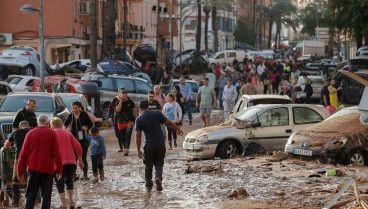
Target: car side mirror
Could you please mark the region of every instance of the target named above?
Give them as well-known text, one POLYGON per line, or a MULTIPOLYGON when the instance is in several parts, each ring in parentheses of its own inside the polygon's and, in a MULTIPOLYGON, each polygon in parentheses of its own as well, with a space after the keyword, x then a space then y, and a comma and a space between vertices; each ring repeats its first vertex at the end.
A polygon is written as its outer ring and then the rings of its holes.
POLYGON ((58 104, 56 108, 56 113, 60 113, 61 112, 65 109, 65 106, 62 104, 58 104))
POLYGON ((253 128, 260 127, 262 127, 262 125, 259 121, 255 121, 257 122, 254 122, 251 124, 253 128))

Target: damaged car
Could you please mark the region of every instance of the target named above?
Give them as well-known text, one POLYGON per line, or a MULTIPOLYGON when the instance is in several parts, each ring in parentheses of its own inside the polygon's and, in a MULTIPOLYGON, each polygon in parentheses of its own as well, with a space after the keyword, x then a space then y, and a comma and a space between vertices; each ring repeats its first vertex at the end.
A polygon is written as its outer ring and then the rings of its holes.
POLYGON ((302 156, 314 156, 323 157, 327 159, 330 159, 337 163, 347 165, 349 164, 364 165, 368 164, 368 160, 367 156, 368 152, 368 112, 360 109, 356 106, 343 109, 329 117, 324 121, 297 132, 290 136, 285 146, 285 153, 287 153, 302 156))
POLYGON ((322 105, 296 104, 269 104, 267 105, 259 105, 248 108, 237 113, 231 116, 231 119, 222 124, 204 128, 193 131, 187 134, 183 143, 183 147, 188 157, 193 158, 209 158, 218 157, 222 159, 230 158, 242 153, 246 155, 258 153, 263 153, 268 151, 283 150, 287 140, 292 133, 296 131, 302 130, 314 124, 322 121, 330 115, 322 105))

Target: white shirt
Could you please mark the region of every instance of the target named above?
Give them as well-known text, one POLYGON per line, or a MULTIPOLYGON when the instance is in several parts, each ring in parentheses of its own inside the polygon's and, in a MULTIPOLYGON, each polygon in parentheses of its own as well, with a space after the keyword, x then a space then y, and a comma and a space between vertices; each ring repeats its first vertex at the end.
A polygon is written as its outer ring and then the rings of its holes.
POLYGON ((213 73, 207 73, 204 75, 206 76, 204 77, 209 79, 209 86, 213 87, 214 88, 215 88, 216 80, 216 75, 213 73))
POLYGON ((224 88, 223 95, 223 100, 225 100, 235 102, 236 99, 238 94, 237 95, 237 91, 234 85, 231 85, 230 88, 227 84, 224 88))
POLYGON ((265 65, 258 65, 257 70, 258 75, 262 75, 265 70, 265 65))
POLYGON ((173 103, 167 102, 164 106, 162 112, 168 119, 175 123, 180 121, 182 117, 182 110, 180 106, 177 102, 171 102, 173 103))

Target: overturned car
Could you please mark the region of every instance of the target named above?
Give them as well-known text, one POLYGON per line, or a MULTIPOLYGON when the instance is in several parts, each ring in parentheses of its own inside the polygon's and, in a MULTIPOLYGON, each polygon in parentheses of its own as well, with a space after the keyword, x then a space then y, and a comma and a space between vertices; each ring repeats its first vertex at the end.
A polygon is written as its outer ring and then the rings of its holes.
POLYGON ((296 155, 313 156, 325 157, 326 159, 330 159, 340 164, 350 164, 363 165, 368 164, 368 111, 361 110, 357 107, 350 107, 339 111, 322 122, 309 127, 303 130, 296 132, 290 136, 285 146, 285 153, 288 153, 296 155))

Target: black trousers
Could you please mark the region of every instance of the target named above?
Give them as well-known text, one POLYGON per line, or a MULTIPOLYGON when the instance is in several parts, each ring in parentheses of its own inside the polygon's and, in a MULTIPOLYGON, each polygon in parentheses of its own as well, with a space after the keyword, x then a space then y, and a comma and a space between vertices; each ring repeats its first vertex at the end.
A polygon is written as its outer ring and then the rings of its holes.
POLYGON ((267 94, 267 93, 269 86, 270 85, 264 85, 264 87, 263 94, 267 94))
POLYGON ((55 172, 54 178, 56 183, 56 188, 57 186, 58 193, 64 193, 65 191, 64 185, 66 185, 68 191, 73 189, 73 178, 74 174, 76 171, 76 165, 74 164, 66 164, 64 165, 63 166, 63 171, 62 178, 59 180, 57 180, 55 172))
POLYGON ((175 130, 167 126, 168 136, 168 142, 170 143, 170 147, 171 147, 172 141, 173 138, 174 140, 174 144, 176 144, 177 138, 177 134, 175 130))
POLYGON ((161 147, 156 147, 150 148, 144 147, 143 162, 145 165, 145 179, 146 185, 145 183, 146 188, 152 188, 153 184, 152 180, 152 176, 153 166, 155 166, 155 178, 158 179, 163 179, 162 177, 164 161, 166 150, 165 146, 161 147))
POLYGON ((272 83, 272 91, 274 95, 275 93, 278 94, 279 90, 278 89, 279 83, 276 81, 272 83))
POLYGON ((124 129, 119 131, 119 139, 118 137, 119 145, 120 149, 124 149, 123 148, 128 150, 130 147, 131 137, 133 129, 134 126, 130 126, 130 128, 128 125, 128 127, 124 129))
POLYGON ((84 164, 84 166, 83 170, 85 177, 87 174, 88 170, 87 155, 89 146, 89 142, 86 140, 82 140, 78 141, 80 142, 82 149, 83 153, 82 154, 82 160, 84 164))
POLYGON ((96 155, 91 155, 92 168, 93 172, 97 172, 99 170, 97 169, 102 169, 103 167, 103 163, 102 154, 98 154, 96 155))
POLYGON ((51 206, 51 197, 52 191, 53 175, 51 174, 47 174, 33 171, 29 171, 28 174, 28 179, 25 197, 26 199, 25 209, 33 209, 35 205, 35 200, 36 200, 39 189, 41 189, 41 194, 42 200, 41 205, 41 209, 49 209, 51 206))

